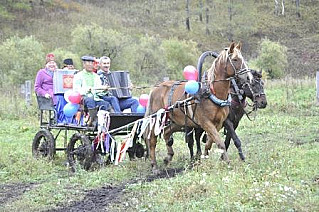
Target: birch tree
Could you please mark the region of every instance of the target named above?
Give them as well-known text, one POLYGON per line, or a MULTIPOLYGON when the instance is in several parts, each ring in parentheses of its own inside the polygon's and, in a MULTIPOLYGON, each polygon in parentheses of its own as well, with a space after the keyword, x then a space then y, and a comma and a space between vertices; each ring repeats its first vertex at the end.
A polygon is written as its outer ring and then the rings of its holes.
POLYGON ((190 30, 190 9, 189 8, 190 0, 186 0, 186 20, 185 25, 186 23, 186 28, 189 32, 190 30))
POLYGON ((296 14, 299 19, 301 16, 299 9, 300 5, 300 0, 296 0, 295 2, 296 4, 296 14))

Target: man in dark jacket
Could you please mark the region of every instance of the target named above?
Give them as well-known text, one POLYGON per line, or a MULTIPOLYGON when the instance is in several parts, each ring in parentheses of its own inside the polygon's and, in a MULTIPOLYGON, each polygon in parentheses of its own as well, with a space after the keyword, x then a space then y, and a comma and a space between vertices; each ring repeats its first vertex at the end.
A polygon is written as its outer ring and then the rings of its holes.
MULTIPOLYGON (((103 85, 107 85, 109 86, 110 84, 108 80, 108 75, 111 74, 110 68, 111 62, 111 61, 109 57, 104 56, 100 58, 100 70, 98 71, 98 75, 99 75, 103 85)), ((122 98, 114 97, 118 100, 119 106, 120 111, 122 111, 129 108, 131 109, 131 112, 137 112, 137 108, 139 104, 138 100, 131 97, 122 98)), ((115 107, 113 106, 115 111, 116 111, 115 107)), ((106 97, 110 97, 110 94, 109 96, 106 97)))

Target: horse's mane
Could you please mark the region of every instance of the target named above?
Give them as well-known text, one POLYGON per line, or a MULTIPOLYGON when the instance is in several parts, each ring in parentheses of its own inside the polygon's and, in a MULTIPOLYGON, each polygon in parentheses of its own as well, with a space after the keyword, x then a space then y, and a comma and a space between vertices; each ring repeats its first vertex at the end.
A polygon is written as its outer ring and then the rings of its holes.
POLYGON ((224 50, 223 50, 213 62, 212 66, 207 70, 207 81, 209 82, 213 82, 215 79, 215 73, 216 67, 221 65, 222 62, 227 60, 229 49, 227 48, 224 50))
MULTIPOLYGON (((229 56, 233 54, 229 54, 229 48, 225 48, 218 56, 213 62, 213 63, 210 69, 207 70, 207 79, 210 83, 214 81, 216 76, 215 75, 216 67, 220 67, 224 63, 226 63, 229 56)), ((236 48, 233 49, 236 54, 242 61, 242 66, 244 66, 244 68, 248 69, 248 67, 241 53, 240 49, 236 48)))

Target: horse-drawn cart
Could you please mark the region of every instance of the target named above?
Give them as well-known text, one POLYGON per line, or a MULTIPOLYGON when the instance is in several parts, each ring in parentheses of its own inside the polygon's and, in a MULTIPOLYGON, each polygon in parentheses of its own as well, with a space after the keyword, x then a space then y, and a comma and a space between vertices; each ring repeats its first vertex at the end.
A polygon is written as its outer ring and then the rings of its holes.
POLYGON ((64 151, 67 153, 68 163, 73 171, 79 163, 84 169, 88 170, 93 162, 102 155, 107 157, 107 162, 115 162, 119 144, 116 144, 114 137, 120 135, 131 135, 131 143, 128 151, 130 158, 135 156, 142 157, 145 151, 140 143, 137 150, 136 145, 137 132, 135 128, 133 136, 132 133, 133 123, 144 117, 144 113, 107 113, 109 120, 108 126, 100 131, 100 127, 91 127, 84 124, 57 123, 57 114, 54 106, 52 100, 37 95, 37 100, 40 113, 40 129, 36 134, 33 140, 32 147, 32 153, 34 157, 41 157, 51 159, 53 159, 57 151, 64 151), (62 147, 57 146, 58 137, 62 134, 64 134, 64 143, 62 147), (69 137, 70 131, 72 135, 69 137))

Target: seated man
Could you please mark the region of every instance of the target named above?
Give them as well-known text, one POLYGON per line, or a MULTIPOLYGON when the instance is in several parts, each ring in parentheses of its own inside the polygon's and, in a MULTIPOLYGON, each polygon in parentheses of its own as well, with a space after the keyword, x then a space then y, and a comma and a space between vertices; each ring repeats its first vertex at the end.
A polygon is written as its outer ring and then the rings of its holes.
MULTIPOLYGON (((103 85, 110 85, 109 81, 108 80, 108 75, 112 74, 111 73, 110 69, 110 65, 111 61, 109 57, 104 56, 100 58, 100 68, 101 68, 98 72, 98 74, 100 77, 103 85)), ((119 98, 118 96, 117 99, 119 103, 120 110, 122 111, 129 108, 131 109, 131 112, 137 112, 137 108, 139 104, 138 100, 131 97, 119 98)), ((110 93, 109 96, 107 97, 110 97, 110 93)))
POLYGON ((82 95, 84 104, 89 110, 90 119, 88 125, 93 127, 96 123, 97 113, 97 106, 104 110, 111 110, 110 104, 102 99, 97 95, 98 91, 106 89, 108 87, 102 86, 101 81, 98 75, 93 72, 93 65, 94 57, 90 56, 82 56, 83 66, 84 70, 74 75, 73 86, 73 90, 78 92, 82 95))

